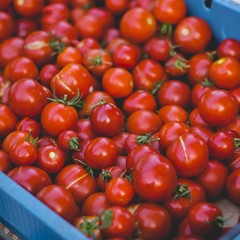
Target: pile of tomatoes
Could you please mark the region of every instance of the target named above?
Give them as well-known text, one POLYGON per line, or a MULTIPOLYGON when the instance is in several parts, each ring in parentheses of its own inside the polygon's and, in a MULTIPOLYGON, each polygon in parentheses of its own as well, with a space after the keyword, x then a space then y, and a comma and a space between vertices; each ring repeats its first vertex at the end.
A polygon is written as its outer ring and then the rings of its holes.
POLYGON ((5 0, 0 3, 0 170, 7 175, 91 239, 122 240, 159 240, 163 239, 186 240, 218 239, 231 228, 223 227, 226 220, 215 201, 226 197, 235 204, 240 205, 240 121, 238 117, 240 102, 240 41, 228 38, 216 45, 209 24, 201 18, 187 15, 187 6, 183 0, 5 0))

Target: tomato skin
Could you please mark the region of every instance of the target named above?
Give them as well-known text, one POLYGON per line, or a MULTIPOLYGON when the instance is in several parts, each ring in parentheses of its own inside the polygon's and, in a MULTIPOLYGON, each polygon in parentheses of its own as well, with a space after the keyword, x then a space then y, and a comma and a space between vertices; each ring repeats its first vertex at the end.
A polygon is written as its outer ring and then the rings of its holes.
POLYGON ((94 132, 98 135, 110 137, 114 136, 120 133, 123 127, 124 121, 123 115, 120 109, 113 104, 109 103, 104 103, 94 107, 94 108, 91 113, 90 118, 91 126, 94 132))
POLYGON ((166 209, 159 205, 154 203, 141 203, 137 209, 134 214, 135 220, 136 218, 137 225, 139 228, 139 236, 141 239, 152 240, 157 240, 166 239, 170 232, 172 227, 172 221, 170 215, 166 209))
POLYGON ((34 21, 29 19, 21 18, 17 20, 16 25, 16 35, 19 37, 24 38, 32 32, 37 30, 38 26, 38 24, 34 21))
POLYGON ((0 149, 0 171, 4 173, 5 173, 9 172, 12 166, 11 162, 7 153, 4 151, 0 149))
POLYGON ((120 177, 115 177, 117 178, 112 178, 107 185, 105 191, 106 198, 107 202, 109 205, 126 206, 132 201, 135 194, 135 192, 133 186, 126 178, 120 177))
POLYGON ((88 139, 93 139, 97 137, 97 134, 93 132, 91 125, 91 123, 89 119, 79 119, 77 123, 76 131, 77 135, 77 136, 80 141, 88 139))
POLYGON ((214 84, 216 87, 226 89, 231 89, 238 86, 240 83, 240 72, 239 74, 240 63, 235 58, 231 57, 225 57, 217 60, 213 62, 210 66, 208 73, 210 79, 214 84))
POLYGON ((178 175, 184 177, 193 177, 198 175, 204 170, 207 165, 209 158, 209 153, 207 144, 201 136, 191 133, 186 133, 178 137, 175 141, 171 143, 167 150, 167 157, 171 162, 175 168, 178 175))
POLYGON ((82 209, 81 208, 83 217, 84 216, 99 215, 103 214, 102 213, 102 209, 106 210, 109 206, 107 203, 105 193, 101 192, 96 192, 89 195, 89 197, 83 202, 82 209))
POLYGON ((239 197, 240 195, 240 190, 239 186, 240 176, 240 169, 237 169, 233 171, 227 176, 226 184, 226 188, 225 186, 227 193, 228 197, 230 198, 232 202, 236 203, 238 206, 240 203, 239 197))
POLYGON ((8 38, 13 34, 15 30, 15 26, 14 22, 13 17, 5 12, 1 11, 0 12, 0 41, 4 40, 8 38))
POLYGON ((240 61, 240 43, 237 39, 227 38, 223 40, 222 40, 218 46, 217 49, 217 54, 218 58, 227 57, 233 57, 240 61))
POLYGON ((97 191, 97 186, 96 182, 81 165, 73 164, 65 167, 58 173, 55 179, 54 183, 62 186, 70 192, 75 200, 76 204, 82 204, 89 196, 97 191))
POLYGON ((158 132, 159 131, 161 126, 162 126, 162 123, 158 115, 150 111, 146 110, 139 110, 134 112, 127 118, 126 128, 129 133, 137 134, 154 133, 158 132))
POLYGON ((157 94, 157 100, 159 105, 162 106, 173 104, 177 105, 185 109, 187 109, 190 104, 191 91, 189 86, 183 82, 178 80, 169 80, 164 83, 158 91, 157 94))
POLYGON ((65 66, 52 78, 51 83, 51 89, 54 90, 55 88, 55 93, 57 97, 64 97, 65 94, 67 94, 68 100, 74 98, 77 94, 78 90, 80 92, 79 93, 82 98, 86 96, 88 92, 90 87, 91 79, 90 75, 87 69, 81 65, 79 64, 74 63, 70 63, 65 66))
POLYGON ((208 142, 208 140, 214 132, 212 129, 204 126, 191 126, 191 132, 196 134, 200 136, 207 142, 208 142))
POLYGON ((174 31, 174 43, 180 46, 179 48, 182 52, 187 53, 192 53, 192 54, 201 52, 202 51, 206 48, 210 41, 212 36, 212 32, 210 27, 208 23, 204 20, 198 17, 193 16, 187 17, 186 17, 179 22, 176 27, 174 31))
POLYGON ((115 143, 118 148, 118 154, 119 156, 124 155, 125 155, 125 151, 124 147, 125 143, 126 140, 129 135, 129 133, 127 132, 122 132, 116 135, 111 138, 115 143))
POLYGON ((57 74, 59 71, 60 70, 59 67, 53 64, 46 64, 46 65, 42 67, 39 73, 39 76, 41 84, 47 87, 50 87, 50 83, 52 78, 53 78, 53 76, 57 74))
POLYGON ((236 118, 237 115, 239 110, 238 103, 235 97, 228 91, 218 89, 220 90, 213 90, 209 91, 202 95, 199 102, 198 107, 199 112, 204 121, 213 126, 221 127, 222 126, 226 125, 236 118))
POLYGON ((157 25, 156 21, 154 17, 151 13, 146 10, 142 8, 133 8, 124 13, 124 14, 121 19, 120 24, 120 29, 121 33, 126 39, 135 44, 142 43, 151 37, 152 37, 156 30, 157 25))
POLYGON ((188 214, 188 218, 189 224, 194 233, 198 234, 202 236, 210 235, 212 233, 217 230, 217 227, 215 226, 213 221, 218 217, 222 217, 222 213, 220 209, 214 204, 207 202, 202 202, 194 205, 190 210, 188 214))
POLYGON ((85 160, 88 165, 93 168, 101 170, 101 169, 109 167, 114 165, 117 157, 118 151, 117 147, 113 140, 110 139, 105 137, 99 137, 92 140, 91 141, 87 147, 84 154, 85 160))
MULTIPOLYGON (((179 178, 177 182, 178 187, 179 186, 187 186, 187 189, 190 191, 189 194, 190 197, 186 196, 175 197, 178 195, 175 195, 171 196, 168 200, 164 201, 163 205, 173 218, 179 220, 186 218, 191 207, 197 203, 200 202, 206 201, 206 195, 204 189, 201 185, 196 182, 186 178, 179 178)), ((180 194, 182 193, 179 190, 180 194)))
POLYGON ((168 199, 173 192, 176 186, 177 176, 174 168, 168 159, 161 155, 157 153, 147 153, 140 158, 135 164, 133 171, 133 182, 134 188, 137 194, 146 201, 157 202, 168 199))
POLYGON ((124 0, 118 1, 117 2, 113 0, 106 0, 105 3, 106 10, 107 8, 111 13, 116 14, 121 14, 125 12, 127 9, 129 0, 128 2, 128 0, 124 0))
POLYGON ((67 221, 71 223, 80 215, 80 211, 73 198, 70 192, 66 189, 64 187, 53 184, 45 187, 40 190, 36 195, 36 197, 54 211, 62 217, 67 221))
MULTIPOLYGON (((102 230, 103 235, 106 237, 118 237, 127 238, 131 236, 134 230, 134 218, 130 213, 128 210, 123 207, 119 206, 114 206, 110 207, 106 210, 111 210, 113 214, 112 225, 102 230)), ((100 220, 100 224, 101 226, 101 222, 100 220)))
POLYGON ((208 197, 215 198, 219 197, 222 193, 225 185, 229 170, 228 169, 222 162, 215 160, 209 160, 209 161, 206 168, 205 169, 201 174, 196 177, 196 181, 203 186, 208 197))
POLYGON ((17 117, 16 115, 9 106, 1 104, 0 105, 0 136, 4 137, 5 136, 14 130, 17 123, 17 117))
POLYGON ((133 90, 133 86, 134 84, 132 76, 126 69, 118 67, 114 68, 111 68, 105 72, 102 78, 102 85, 105 91, 109 94, 114 98, 122 98, 128 96, 133 90))
POLYGON ((187 11, 187 7, 185 2, 182 0, 178 1, 174 0, 158 0, 154 3, 153 12, 153 13, 156 18, 159 22, 166 23, 174 24, 178 23, 181 19, 185 17, 187 11))
POLYGON ((78 114, 75 108, 71 106, 67 106, 59 103, 54 102, 50 102, 52 103, 47 104, 44 108, 41 115, 41 124, 44 130, 45 131, 52 136, 58 136, 62 131, 66 130, 70 130, 75 128, 77 124, 78 118, 78 114), (61 120, 64 119, 64 121, 61 120))
POLYGON ((7 175, 25 189, 34 195, 38 192, 44 187, 52 184, 52 180, 46 172, 40 168, 39 168, 32 166, 20 166, 14 168, 9 171, 7 175))
POLYGON ((58 141, 58 146, 63 150, 73 150, 69 144, 69 141, 73 138, 74 138, 78 141, 77 142, 79 141, 78 136, 76 132, 72 130, 65 130, 58 135, 57 143, 58 141))

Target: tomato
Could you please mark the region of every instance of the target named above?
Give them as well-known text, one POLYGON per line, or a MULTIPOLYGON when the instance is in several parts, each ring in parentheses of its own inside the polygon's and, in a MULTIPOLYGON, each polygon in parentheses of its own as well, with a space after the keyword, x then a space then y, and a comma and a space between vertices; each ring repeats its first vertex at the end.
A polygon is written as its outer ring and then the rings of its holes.
POLYGON ((132 74, 134 81, 134 88, 138 90, 140 89, 148 91, 152 91, 157 92, 157 91, 166 80, 167 76, 163 68, 158 62, 153 60, 154 59, 144 59, 139 62, 134 68, 132 72, 132 74))
POLYGON ((6 152, 0 149, 0 171, 4 173, 6 173, 11 169, 12 165, 8 155, 6 152))
POLYGON ((172 221, 170 215, 167 210, 160 205, 153 203, 141 203, 137 209, 134 214, 135 220, 136 218, 137 230, 137 236, 142 239, 151 240, 156 240, 167 239, 167 238, 171 231, 172 227, 172 221))
POLYGON ((209 197, 214 198, 220 197, 224 189, 224 188, 228 174, 229 171, 226 165, 225 166, 222 162, 215 160, 209 160, 209 161, 206 168, 205 169, 201 174, 196 177, 196 181, 200 184, 202 185, 206 192, 209 197))
POLYGON ((129 135, 129 133, 127 132, 120 132, 120 133, 116 135, 111 138, 115 143, 118 148, 118 155, 121 156, 119 155, 123 155, 125 154, 125 150, 124 148, 125 142, 126 140, 129 135))
POLYGON ((189 115, 189 121, 191 126, 201 126, 210 128, 212 126, 210 125, 205 121, 204 121, 199 112, 199 110, 200 109, 196 108, 192 110, 189 115))
POLYGON ((158 61, 163 61, 167 60, 169 56, 170 46, 168 42, 166 40, 162 39, 156 39, 150 46, 149 51, 149 55, 153 60, 158 61))
POLYGON ((80 51, 83 56, 91 49, 101 49, 101 45, 98 42, 98 41, 93 38, 89 38, 91 37, 87 38, 83 38, 81 41, 77 42, 76 47, 76 48, 80 50, 80 51))
POLYGON ((162 125, 162 123, 160 119, 157 114, 153 113, 152 111, 146 110, 138 110, 134 112, 128 117, 126 125, 126 128, 129 133, 138 134, 144 134, 149 132, 151 133, 155 133, 159 131, 162 125))
POLYGON ((21 166, 13 168, 9 171, 7 175, 25 189, 29 192, 34 195, 38 192, 44 187, 52 184, 52 181, 48 174, 43 170, 39 168, 32 166, 21 166))
POLYGON ((20 79, 11 85, 11 87, 9 91, 9 104, 12 109, 18 116, 34 118, 39 117, 43 109, 48 102, 45 91, 44 90, 41 84, 36 81, 36 80, 29 78, 22 78, 24 79, 20 79))
POLYGON ((240 87, 238 86, 229 90, 236 98, 239 104, 240 107, 240 87))
POLYGON ((157 153, 150 152, 143 155, 135 164, 133 171, 133 182, 134 188, 137 194, 146 201, 157 202, 168 199, 171 195, 176 187, 177 176, 174 168, 168 159, 161 155, 157 153))
POLYGON ((23 38, 27 37, 27 35, 28 35, 32 32, 37 30, 38 26, 38 24, 34 21, 30 19, 20 18, 22 19, 18 19, 16 23, 16 36, 23 38))
POLYGON ((183 82, 178 80, 170 80, 163 83, 163 84, 160 88, 157 93, 157 97, 158 103, 160 106, 166 106, 164 105, 174 104, 179 106, 185 109, 187 109, 190 104, 190 101, 191 91, 189 86, 183 82))
POLYGON ((240 61, 240 43, 237 39, 227 38, 223 40, 222 40, 219 44, 217 48, 217 54, 218 58, 229 57, 233 57, 240 61))
POLYGON ((216 233, 223 224, 222 212, 221 211, 216 205, 208 202, 202 202, 194 205, 190 210, 188 214, 188 218, 189 224, 194 233, 198 234, 202 236, 209 236, 214 233, 216 233))
POLYGON ((177 105, 171 104, 173 105, 166 105, 160 108, 157 113, 161 120, 163 124, 169 122, 169 121, 180 122, 187 122, 188 116, 186 110, 181 107, 177 105))
POLYGON ((117 178, 112 178, 107 185, 105 191, 106 198, 107 202, 109 205, 126 206, 132 201, 135 194, 135 192, 132 183, 127 180, 126 178, 120 177, 115 177, 117 178))
POLYGON ((107 44, 105 49, 111 54, 113 53, 116 48, 120 45, 125 44, 130 44, 129 41, 128 41, 125 39, 121 37, 117 38, 116 38, 109 42, 107 44))
POLYGON ((240 63, 235 58, 231 57, 222 57, 224 58, 220 58, 212 63, 210 66, 208 73, 210 79, 214 84, 216 87, 226 89, 230 89, 235 87, 239 85, 240 81, 240 74, 238 70, 240 67, 240 63))
POLYGON ((109 206, 107 203, 105 193, 101 192, 94 192, 96 193, 92 193, 83 203, 82 208, 82 215, 86 216, 97 215, 101 215, 102 213, 102 209, 106 210, 109 206))
POLYGON ((81 97, 82 98, 86 96, 88 92, 90 87, 91 79, 90 75, 87 69, 81 65, 79 64, 74 63, 70 63, 65 66, 52 78, 51 83, 51 89, 56 92, 55 93, 57 97, 64 97, 64 95, 67 95, 68 99, 74 98, 77 94, 78 90, 81 97))
POLYGON ((25 57, 18 57, 13 60, 5 67, 4 72, 4 76, 6 76, 13 82, 14 82, 22 78, 31 78, 36 80, 38 76, 38 69, 34 62, 29 58, 25 57))
POLYGON ((201 97, 198 105, 198 109, 200 114, 204 121, 206 121, 209 125, 220 127, 226 125, 236 118, 237 115, 239 110, 238 103, 235 97, 229 92, 225 90, 219 90, 221 89, 217 90, 214 90, 208 91, 204 94, 201 97))
POLYGON ((24 41, 22 38, 18 37, 11 37, 13 38, 9 38, 0 43, 0 67, 2 68, 6 66, 9 62, 19 56, 21 56, 23 55, 23 51, 24 41))
POLYGON ((73 164, 65 167, 58 173, 55 179, 54 183, 62 186, 70 192, 75 200, 76 204, 82 204, 89 196, 97 191, 97 186, 96 182, 81 165, 73 164))
POLYGON ((81 141, 87 139, 92 139, 97 137, 97 134, 93 132, 91 125, 91 123, 89 119, 79 119, 77 123, 76 131, 78 139, 81 141))
POLYGON ((96 169, 100 170, 114 165, 117 157, 118 151, 117 147, 113 140, 110 139, 105 137, 99 137, 92 140, 91 141, 87 147, 84 154, 85 160, 88 165, 93 168, 96 169))
POLYGON ((191 17, 186 17, 181 20, 178 23, 174 31, 174 40, 175 44, 180 46, 179 48, 182 52, 187 53, 198 53, 205 50, 205 49, 208 45, 210 41, 212 36, 212 32, 210 27, 208 23, 204 20, 201 18, 193 16, 189 16, 191 17))
POLYGON ((136 0, 136 6, 143 8, 149 11, 150 12, 154 11, 153 10, 154 2, 154 0, 136 0))
POLYGON ((197 203, 201 202, 206 201, 206 195, 204 189, 201 185, 196 182, 186 178, 179 178, 177 182, 177 187, 174 192, 174 193, 168 200, 164 201, 163 205, 173 218, 178 220, 186 218, 191 207, 197 203))
POLYGON ((185 133, 178 137, 175 141, 171 143, 167 150, 167 157, 171 162, 175 168, 178 175, 184 177, 193 177, 198 175, 206 168, 209 158, 209 152, 207 144, 201 136, 191 133, 185 133))
POLYGON ((126 171, 119 166, 115 165, 104 169, 102 169, 102 171, 100 173, 97 178, 98 187, 103 191, 105 191, 106 187, 111 179, 122 176, 124 176, 124 171, 126 171))
POLYGON ((63 152, 58 146, 52 145, 48 145, 44 146, 38 147, 37 152, 37 166, 44 170, 48 173, 51 174, 59 172, 63 167, 65 162, 65 157, 63 152))
POLYGON ((3 137, 5 136, 14 130, 16 125, 17 125, 17 117, 16 115, 9 106, 2 104, 0 104, 0 136, 3 137))
POLYGON ((145 42, 147 40, 152 37, 156 30, 157 26, 156 20, 155 19, 153 15, 148 11, 142 8, 134 8, 125 12, 121 19, 120 24, 120 29, 121 33, 124 37, 125 38, 131 42, 136 44, 145 42))
POLYGON ((119 14, 117 15, 124 13, 127 9, 129 2, 128 0, 115 1, 113 0, 105 0, 105 5, 106 9, 108 9, 111 13, 115 14, 119 14))
POLYGON ((2 1, 0 4, 0 10, 3 11, 1 10, 6 10, 10 5, 12 1, 13 0, 5 0, 7 1, 2 1))
POLYGON ((18 12, 17 13, 24 17, 29 18, 27 17, 32 17, 36 16, 40 14, 44 6, 44 0, 22 0, 24 1, 13 0, 14 9, 18 12))
POLYGON ((181 0, 180 1, 176 0, 158 0, 154 2, 153 13, 156 18, 159 22, 166 23, 174 24, 178 23, 181 19, 185 17, 187 11, 187 7, 185 1, 181 0))
POLYGON ((227 192, 227 196, 229 197, 231 201, 239 205, 240 203, 239 199, 240 191, 239 185, 240 177, 240 169, 237 169, 233 171, 227 176, 226 185, 225 187, 227 192))
POLYGON ((204 126, 197 125, 195 126, 191 126, 191 132, 196 134, 200 136, 207 142, 208 142, 208 140, 214 132, 212 129, 204 126))
POLYGON ((36 197, 54 211, 62 217, 67 221, 71 223, 80 215, 80 211, 78 207, 74 201, 74 199, 69 191, 63 187, 58 185, 53 184, 45 187, 40 190, 36 195, 36 197))
MULTIPOLYGON (((130 213, 128 210, 123 207, 119 206, 114 206, 110 207, 106 210, 110 210, 112 213, 112 222, 110 226, 106 228, 103 229, 102 232, 105 237, 118 237, 127 238, 131 236, 133 234, 135 226, 134 225, 134 218, 130 213)), ((100 226, 102 224, 100 219, 100 226)))
POLYGON ((59 67, 53 64, 46 64, 46 65, 42 67, 39 73, 39 76, 41 84, 47 87, 50 87, 50 83, 52 78, 53 78, 53 76, 57 74, 59 71, 60 70, 59 67))
POLYGON ((232 158, 227 161, 228 168, 232 171, 236 169, 240 168, 240 164, 239 166, 240 162, 239 161, 240 157, 239 159, 240 149, 238 148, 236 149, 235 150, 232 158))
POLYGON ((120 30, 117 28, 111 28, 107 29, 104 33, 104 34, 102 38, 102 42, 106 44, 107 44, 113 40, 117 38, 120 38, 121 36, 120 30))
POLYGON ((182 122, 175 122, 169 121, 163 125, 158 133, 159 140, 158 140, 161 147, 166 151, 171 143, 172 143, 182 135, 185 133, 189 133, 191 132, 191 128, 186 124, 182 122))
POLYGON ((58 146, 63 150, 78 150, 80 143, 79 145, 79 141, 78 137, 77 132, 76 132, 72 130, 63 130, 58 136, 57 143, 58 141, 58 146))
POLYGON ((4 40, 8 38, 13 35, 15 28, 15 26, 13 18, 8 14, 4 12, 0 11, 0 41, 4 40))
POLYGON ((97 77, 99 77, 103 75, 106 71, 112 67, 113 63, 111 56, 109 53, 101 49, 91 49, 84 54, 83 60, 83 64, 91 73, 97 77))
POLYGON ((72 155, 72 159, 74 163, 81 165, 82 165, 82 162, 86 163, 85 162, 84 154, 86 149, 88 145, 91 141, 90 139, 85 139, 80 142, 80 145, 78 150, 73 151, 72 155))
POLYGON ((72 0, 70 4, 71 4, 72 8, 82 8, 86 10, 89 8, 94 7, 95 1, 91 0, 72 0))
POLYGON ((92 107, 94 107, 91 113, 90 118, 91 126, 93 130, 96 134, 104 136, 111 137, 120 133, 123 127, 124 121, 123 115, 120 109, 113 104, 107 102, 103 99, 99 101, 100 102, 92 107))

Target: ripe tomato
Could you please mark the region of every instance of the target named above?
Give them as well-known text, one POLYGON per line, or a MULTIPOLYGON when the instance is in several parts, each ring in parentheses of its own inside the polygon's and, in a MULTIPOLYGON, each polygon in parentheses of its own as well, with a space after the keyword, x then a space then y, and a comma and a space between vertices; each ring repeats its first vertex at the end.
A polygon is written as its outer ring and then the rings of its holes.
POLYGON ((81 141, 87 139, 92 139, 97 137, 97 134, 93 132, 91 125, 91 123, 89 119, 79 119, 77 123, 76 131, 78 139, 81 141))
POLYGON ((10 172, 8 171, 11 169, 12 165, 8 155, 6 152, 0 149, 0 171, 2 171, 4 173, 10 172))
POLYGON ((167 210, 160 205, 153 203, 141 203, 137 209, 134 213, 134 218, 135 216, 138 231, 137 232, 137 237, 148 240, 156 240, 167 239, 167 238, 171 231, 172 227, 172 221, 170 215, 167 210))
POLYGON ((212 36, 212 32, 210 27, 208 23, 204 20, 201 18, 193 16, 189 16, 191 17, 186 17, 181 20, 177 25, 174 31, 174 41, 176 45, 179 45, 179 48, 182 52, 187 53, 192 53, 192 54, 201 52, 202 51, 207 47, 210 41, 212 36))
POLYGON ((71 223, 80 215, 80 211, 78 207, 74 201, 74 199, 69 191, 63 187, 58 185, 53 184, 43 187, 36 195, 36 197, 54 211, 62 217, 67 221, 71 223))
POLYGON ((121 33, 124 37, 125 38, 131 42, 136 44, 145 42, 147 40, 152 37, 156 30, 157 26, 156 20, 155 19, 153 15, 148 11, 142 8, 133 8, 124 13, 124 14, 121 19, 120 24, 120 29, 121 33))
POLYGON ((70 192, 75 200, 76 204, 82 204, 89 196, 97 191, 97 185, 95 179, 93 179, 91 175, 89 175, 87 171, 80 165, 76 164, 72 164, 65 167, 58 173, 55 179, 54 183, 62 186, 70 192))
POLYGON ((106 71, 103 76, 102 79, 102 85, 105 91, 114 98, 122 98, 128 96, 133 90, 133 88, 134 84, 132 75, 125 69, 123 68, 115 67, 117 68, 112 68, 106 71))
POLYGON ((175 168, 178 175, 184 177, 193 177, 198 175, 206 168, 209 158, 209 153, 207 144, 201 136, 191 133, 185 133, 177 138, 174 142, 171 143, 167 150, 167 157, 171 162, 175 168))
POLYGON ((135 164, 133 171, 133 182, 134 188, 137 194, 146 201, 157 202, 168 199, 171 195, 176 187, 177 176, 174 168, 168 159, 157 153, 151 152, 143 155, 135 164))
POLYGON ((43 170, 39 168, 32 166, 21 166, 13 168, 9 171, 7 175, 25 189, 29 192, 34 195, 38 192, 44 187, 52 184, 52 181, 48 174, 43 170))
POLYGON ((208 142, 208 140, 214 132, 212 129, 204 126, 196 125, 198 126, 191 126, 191 132, 196 134, 200 136, 207 142, 208 142))
POLYGON ((157 39, 150 45, 149 50, 149 54, 152 59, 156 61, 166 61, 169 57, 170 45, 167 40, 161 39, 157 39))
POLYGON ((206 121, 209 125, 220 127, 226 125, 236 118, 237 115, 239 110, 238 103, 235 97, 228 91, 218 89, 220 90, 214 90, 208 91, 204 94, 201 97, 198 105, 198 109, 200 114, 204 121, 206 121))
POLYGON ((38 26, 38 25, 34 20, 30 19, 21 18, 17 20, 16 25, 16 36, 23 38, 27 37, 27 35, 28 35, 32 32, 37 30, 38 26))
POLYGON ((0 104, 0 136, 3 137, 5 136, 14 130, 17 123, 17 117, 16 115, 9 106, 2 104, 0 104))
POLYGON ((92 140, 91 141, 86 148, 84 155, 85 159, 85 162, 91 167, 95 169, 101 170, 101 169, 109 167, 114 165, 117 157, 118 151, 118 149, 116 145, 113 140, 110 139, 105 137, 99 137, 92 140))
POLYGON ((4 40, 8 38, 12 35, 13 35, 15 27, 14 21, 12 16, 5 12, 0 11, 0 41, 4 40))
POLYGON ((233 57, 240 61, 240 43, 237 39, 227 38, 223 40, 222 40, 218 46, 217 49, 217 54, 218 58, 229 57, 233 57))
POLYGON ((113 14, 119 14, 117 15, 124 13, 127 9, 129 2, 128 0, 122 0, 118 1, 110 0, 105 0, 105 5, 106 9, 107 9, 113 14))
POLYGON ((240 190, 239 186, 240 176, 240 169, 237 169, 233 171, 227 176, 226 184, 226 188, 225 186, 227 193, 228 197, 232 200, 231 201, 239 205, 240 203, 240 190))
POLYGON ((134 112, 128 117, 126 125, 126 128, 129 133, 138 134, 155 133, 159 131, 162 125, 162 123, 158 115, 151 111, 147 110, 138 110, 134 112))
POLYGON ((53 76, 57 74, 59 71, 60 70, 59 67, 53 64, 47 64, 45 65, 41 68, 41 69, 39 73, 39 76, 41 84, 47 87, 50 87, 50 83, 52 78, 53 78, 53 76))
POLYGON ((199 110, 200 109, 196 108, 192 110, 189 115, 189 121, 191 126, 199 126, 211 128, 211 126, 205 121, 204 121, 199 112, 199 110))
POLYGON ((78 137, 77 132, 76 132, 72 130, 63 130, 58 136, 57 143, 58 141, 58 146, 63 150, 79 150, 79 146, 80 146, 78 137))

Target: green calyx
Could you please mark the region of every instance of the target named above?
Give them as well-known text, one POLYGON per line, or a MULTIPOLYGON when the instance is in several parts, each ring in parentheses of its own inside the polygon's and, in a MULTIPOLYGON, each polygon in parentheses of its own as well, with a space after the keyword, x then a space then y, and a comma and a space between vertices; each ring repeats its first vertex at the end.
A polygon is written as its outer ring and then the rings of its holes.
POLYGON ((79 151, 79 147, 80 145, 79 141, 77 137, 74 137, 70 138, 70 139, 68 143, 70 150, 74 150, 79 151))
POLYGON ((98 104, 97 102, 95 105, 91 105, 90 103, 90 109, 88 110, 91 110, 100 105, 102 105, 106 104, 110 102, 110 97, 108 96, 104 96, 103 98, 98 100, 98 104), (103 100, 108 99, 105 101, 103 100))
POLYGON ((181 197, 183 197, 191 199, 192 197, 191 198, 191 193, 186 184, 181 184, 177 185, 177 187, 174 192, 174 200, 176 200, 180 198, 181 197))
POLYGON ((54 38, 53 39, 52 35, 50 35, 50 42, 49 46, 54 50, 54 55, 61 53, 66 47, 65 43, 61 40, 64 37, 62 36, 54 38))
POLYGON ((143 145, 146 144, 151 145, 151 143, 159 140, 159 138, 154 139, 150 139, 152 138, 152 134, 148 133, 147 133, 143 135, 141 135, 136 137, 136 140, 139 145, 143 145))

